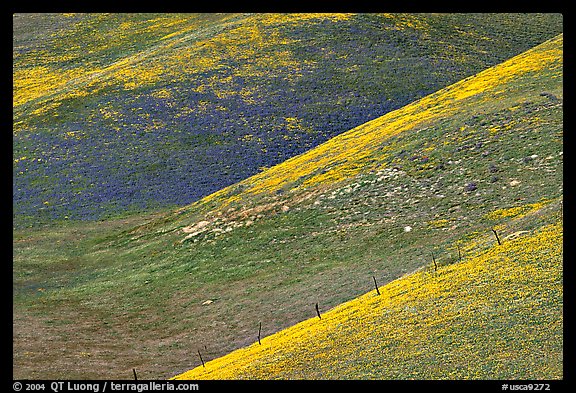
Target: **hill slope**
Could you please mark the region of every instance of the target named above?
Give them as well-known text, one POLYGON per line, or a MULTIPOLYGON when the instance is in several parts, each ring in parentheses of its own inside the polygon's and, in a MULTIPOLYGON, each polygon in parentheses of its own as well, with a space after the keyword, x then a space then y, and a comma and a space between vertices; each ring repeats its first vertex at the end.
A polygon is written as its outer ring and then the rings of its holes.
POLYGON ((562 16, 557 14, 362 14, 358 15, 340 14, 84 14, 48 15, 14 15, 13 66, 14 96, 13 165, 13 214, 15 227, 36 226, 69 220, 90 220, 185 205, 305 151, 341 133, 522 52, 562 32, 562 16))
POLYGON ((197 350, 203 348, 204 360, 211 360, 253 343, 259 320, 263 322, 262 335, 266 336, 314 316, 314 303, 318 303, 322 312, 361 295, 371 288, 373 275, 381 285, 431 263, 431 252, 440 267, 457 262, 456 247, 489 232, 485 241, 494 241, 489 229, 494 227, 503 238, 521 230, 533 231, 533 221, 512 222, 516 218, 543 207, 557 209, 563 194, 562 41, 561 35, 514 58, 341 135, 308 152, 176 211, 101 223, 79 223, 14 233, 14 370, 15 378, 126 378, 135 366, 144 378, 166 378, 198 364, 197 350))
POLYGON ((557 209, 531 213, 538 216, 535 230, 515 232, 517 237, 484 249, 476 243, 463 246, 472 253, 459 263, 434 270, 430 268, 405 276, 380 288, 380 296, 375 290, 323 313, 321 319, 314 317, 265 338, 246 347, 175 377, 175 379, 464 379, 563 379, 563 281, 562 256, 563 228, 557 209))

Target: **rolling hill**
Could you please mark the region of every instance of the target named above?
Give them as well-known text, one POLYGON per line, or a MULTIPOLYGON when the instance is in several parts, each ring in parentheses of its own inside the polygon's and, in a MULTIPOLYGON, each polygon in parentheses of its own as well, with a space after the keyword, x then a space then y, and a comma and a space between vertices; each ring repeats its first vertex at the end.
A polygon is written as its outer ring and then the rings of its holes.
POLYGON ((101 220, 186 205, 315 147, 333 137, 518 54, 562 32, 561 14, 501 14, 81 14, 15 14, 13 18, 13 218, 15 228, 55 225, 70 220, 101 220))
MULTIPOLYGON (((387 374, 378 370, 378 362, 403 359, 413 366, 421 348, 429 348, 442 365, 450 365, 455 377, 482 378, 528 375, 526 350, 546 339, 551 353, 542 362, 541 376, 561 378, 558 353, 561 343, 561 297, 559 253, 562 230, 557 218, 563 195, 563 36, 559 35, 512 58, 336 136, 314 148, 183 207, 98 222, 72 221, 55 226, 14 230, 14 358, 14 378, 129 378, 134 367, 142 378, 168 378, 199 365, 196 351, 201 350, 212 375, 253 378, 260 376, 305 378, 298 356, 313 355, 318 368, 310 377, 406 378, 439 375, 435 369, 395 368, 387 374), (450 335, 440 336, 448 327, 436 322, 421 334, 407 328, 414 339, 408 348, 391 339, 388 358, 374 357, 372 367, 360 362, 349 346, 326 343, 326 336, 344 339, 366 318, 375 323, 373 346, 369 336, 362 336, 364 351, 372 351, 398 333, 371 311, 390 307, 390 317, 411 324, 441 316, 415 312, 432 305, 457 322, 450 335), (523 327, 508 360, 497 357, 490 350, 503 326, 523 327), (320 366, 322 353, 313 338, 325 340, 327 363, 337 348, 347 351, 352 361, 331 374, 320 366), (474 348, 475 374, 466 375, 457 370, 463 352, 450 353, 449 338, 474 348), (294 364, 281 363, 291 356, 291 348, 277 348, 278 340, 302 333, 303 349, 293 353, 294 364), (277 361, 253 348, 260 321, 265 345, 275 345, 277 361), (245 348, 254 364, 228 369, 225 364, 236 359, 238 348, 245 348), (494 315, 494 324, 483 329, 469 318, 479 310, 488 322, 494 315), (529 273, 542 284, 542 295, 529 295, 529 273), (549 256, 530 261, 525 251, 534 245, 534 255, 545 254, 545 240, 550 239, 549 256), (503 290, 510 275, 523 273, 527 274, 507 291, 503 290), (316 302, 327 324, 322 329, 314 319, 316 302), (374 298, 372 276, 383 286, 383 296, 374 298), (516 314, 507 317, 508 301, 517 295, 516 314), (504 240, 502 247, 494 247, 493 228, 504 240), (543 322, 550 332, 529 336, 543 322), (487 295, 477 303, 469 301, 475 292, 487 295), (270 369, 275 364, 287 364, 283 371, 270 369), (457 319, 458 303, 452 296, 464 299, 457 319), (527 309, 534 310, 534 319, 527 319, 527 309), (430 271, 433 257, 439 271, 430 271), (457 247, 465 253, 460 264, 457 247), (475 290, 468 295, 462 291, 467 286, 475 290), (429 333, 426 345, 418 343, 429 333), (429 295, 434 288, 439 297, 429 295)), ((498 345, 514 340, 510 331, 498 345)))
MULTIPOLYGON (((562 256, 563 231, 559 211, 555 209, 536 209, 528 215, 534 230, 512 232, 512 238, 499 245, 494 240, 492 246, 481 247, 476 243, 463 245, 463 249, 473 252, 460 262, 437 270, 428 267, 394 281, 380 288, 333 308, 319 317, 314 317, 255 342, 250 345, 177 376, 173 379, 418 379, 422 380, 437 379, 461 380, 465 379, 546 380, 563 378, 563 279, 562 256)), ((526 225, 528 217, 512 220, 513 225, 526 225)))

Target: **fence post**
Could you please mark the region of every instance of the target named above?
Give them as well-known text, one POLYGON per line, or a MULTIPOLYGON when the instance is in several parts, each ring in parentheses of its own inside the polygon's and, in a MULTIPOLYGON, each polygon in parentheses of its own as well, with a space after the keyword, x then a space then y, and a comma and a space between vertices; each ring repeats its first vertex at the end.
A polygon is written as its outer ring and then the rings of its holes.
POLYGON ((205 365, 200 352, 198 348, 198 353, 203 366, 205 369, 205 365))
POLYGON ((318 304, 317 302, 315 306, 317 314, 319 318, 320 320, 321 318, 321 317, 318 304))
POLYGON ((261 331, 262 323, 260 322, 259 326, 258 341, 261 346, 261 331))
POLYGON ((493 232, 496 237, 498 244, 501 245, 501 242, 495 229, 492 229, 493 232))
POLYGON ((380 295, 379 289, 375 278, 376 277, 372 276, 373 278, 375 287, 378 295, 380 295))

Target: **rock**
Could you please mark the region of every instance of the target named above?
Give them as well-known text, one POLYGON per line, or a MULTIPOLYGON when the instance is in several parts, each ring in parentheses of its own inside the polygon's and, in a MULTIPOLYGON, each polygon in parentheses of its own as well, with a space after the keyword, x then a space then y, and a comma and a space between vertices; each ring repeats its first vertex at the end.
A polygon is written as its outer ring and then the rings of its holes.
POLYGON ((498 166, 497 168, 494 164, 490 164, 489 168, 489 172, 491 173, 495 173, 499 171, 498 166))
POLYGON ((456 205, 451 207, 447 210, 451 213, 457 211, 459 211, 463 208, 459 205, 456 205))
POLYGON ((202 305, 208 305, 214 302, 214 301, 209 299, 203 302, 202 301, 202 305))
POLYGON ((191 233, 186 236, 182 241, 187 240, 200 234, 204 232, 205 231, 198 231, 191 233))
POLYGON ((282 207, 282 211, 285 212, 289 211, 290 209, 287 205, 283 205, 282 207))
POLYGON ((510 182, 510 186, 514 186, 512 187, 519 185, 521 182, 515 179, 510 182))
POLYGON ((405 226, 404 228, 404 232, 410 232, 412 229, 412 227, 410 226, 405 226))
POLYGON ((554 94, 547 92, 541 92, 540 95, 541 96, 548 98, 550 100, 555 102, 559 100, 558 99, 554 94))
POLYGON ((465 186, 465 190, 469 192, 476 190, 478 188, 476 184, 477 183, 472 182, 470 183, 469 183, 465 186))
POLYGON ((208 221, 201 221, 195 224, 196 225, 186 227, 181 230, 185 233, 189 233, 196 232, 204 228, 211 223, 208 221))

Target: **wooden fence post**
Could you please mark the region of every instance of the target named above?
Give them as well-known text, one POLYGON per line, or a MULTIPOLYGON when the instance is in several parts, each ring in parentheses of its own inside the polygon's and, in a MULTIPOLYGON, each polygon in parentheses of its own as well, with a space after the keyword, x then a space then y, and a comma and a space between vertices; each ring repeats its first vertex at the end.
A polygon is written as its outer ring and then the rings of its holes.
POLYGON ((258 341, 261 346, 261 331, 262 323, 260 322, 259 326, 258 341))
POLYGON ((499 245, 501 245, 501 242, 495 229, 492 229, 493 232, 496 237, 497 240, 499 245))
POLYGON ((198 348, 198 353, 203 366, 205 369, 205 365, 200 352, 198 348))
POLYGON ((375 287, 378 295, 380 295, 379 289, 375 278, 376 277, 372 276, 373 278, 375 287))

